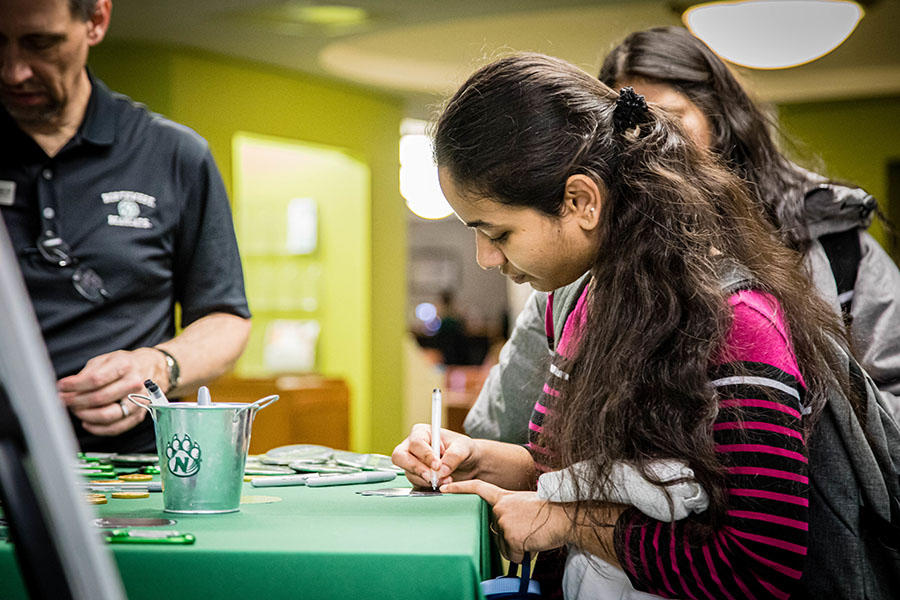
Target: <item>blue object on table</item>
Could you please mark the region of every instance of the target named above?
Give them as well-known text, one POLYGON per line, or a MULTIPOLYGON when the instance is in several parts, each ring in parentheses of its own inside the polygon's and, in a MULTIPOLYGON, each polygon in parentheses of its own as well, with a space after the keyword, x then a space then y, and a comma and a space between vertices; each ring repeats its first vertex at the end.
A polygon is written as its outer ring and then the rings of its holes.
POLYGON ((530 553, 526 552, 521 565, 521 578, 515 574, 519 565, 515 563, 510 563, 508 574, 503 576, 481 582, 481 588, 486 600, 532 600, 541 598, 540 583, 530 579, 530 553))

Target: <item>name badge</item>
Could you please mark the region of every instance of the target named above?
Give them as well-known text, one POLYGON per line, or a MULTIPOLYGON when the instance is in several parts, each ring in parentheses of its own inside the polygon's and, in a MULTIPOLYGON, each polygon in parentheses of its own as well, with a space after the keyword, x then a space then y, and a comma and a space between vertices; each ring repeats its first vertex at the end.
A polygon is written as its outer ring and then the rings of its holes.
POLYGON ((13 181, 0 180, 0 206, 10 206, 14 204, 16 183, 13 181))

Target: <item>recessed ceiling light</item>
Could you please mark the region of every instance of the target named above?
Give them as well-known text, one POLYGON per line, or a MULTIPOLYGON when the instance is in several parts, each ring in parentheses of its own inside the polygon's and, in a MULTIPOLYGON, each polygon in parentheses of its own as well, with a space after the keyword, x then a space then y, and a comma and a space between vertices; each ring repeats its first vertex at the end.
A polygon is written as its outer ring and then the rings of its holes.
POLYGON ((321 26, 346 26, 362 24, 368 20, 368 13, 363 9, 358 7, 342 5, 305 5, 293 4, 286 9, 286 15, 295 22, 321 26))

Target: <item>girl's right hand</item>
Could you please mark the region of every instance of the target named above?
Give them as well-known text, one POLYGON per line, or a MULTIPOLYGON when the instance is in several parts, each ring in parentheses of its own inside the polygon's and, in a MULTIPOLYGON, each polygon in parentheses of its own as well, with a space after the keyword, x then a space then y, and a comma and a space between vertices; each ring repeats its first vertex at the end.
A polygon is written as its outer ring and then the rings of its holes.
POLYGON ((395 448, 392 454, 392 463, 405 470, 407 479, 415 486, 431 488, 432 469, 438 473, 438 486, 457 481, 469 480, 475 478, 477 470, 477 444, 470 437, 445 429, 441 429, 441 457, 434 456, 431 447, 431 430, 428 424, 415 424, 408 437, 395 448))

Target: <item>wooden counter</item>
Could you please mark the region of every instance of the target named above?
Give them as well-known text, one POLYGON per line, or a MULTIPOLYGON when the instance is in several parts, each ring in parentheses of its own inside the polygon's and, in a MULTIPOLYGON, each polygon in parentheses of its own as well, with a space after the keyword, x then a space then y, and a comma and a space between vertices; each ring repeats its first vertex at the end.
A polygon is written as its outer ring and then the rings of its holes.
POLYGON ((272 448, 292 444, 319 444, 338 449, 349 449, 349 389, 344 380, 311 375, 248 379, 226 376, 208 384, 213 402, 237 402, 248 403, 272 394, 279 394, 280 400, 258 412, 252 427, 250 454, 261 454, 272 448))

